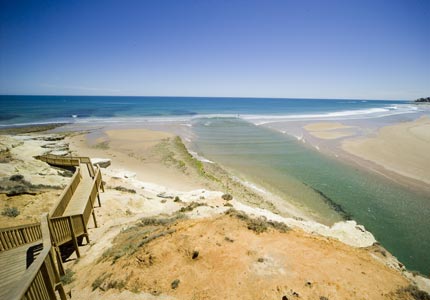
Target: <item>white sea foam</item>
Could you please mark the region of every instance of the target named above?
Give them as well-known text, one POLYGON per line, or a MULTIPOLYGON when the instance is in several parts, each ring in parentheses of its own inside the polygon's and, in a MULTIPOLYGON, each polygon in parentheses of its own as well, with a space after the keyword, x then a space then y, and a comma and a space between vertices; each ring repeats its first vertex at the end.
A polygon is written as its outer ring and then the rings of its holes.
MULTIPOLYGON (((116 124, 136 124, 159 123, 178 123, 184 126, 192 127, 192 122, 200 119, 223 118, 243 119, 256 125, 262 125, 270 123, 283 121, 318 120, 341 120, 346 118, 350 119, 354 118, 356 119, 375 118, 401 114, 414 113, 425 110, 425 108, 407 104, 398 104, 376 108, 338 111, 325 113, 305 114, 266 115, 260 114, 199 114, 191 116, 132 116, 110 117, 94 117, 84 118, 74 115, 68 118, 61 118, 53 120, 39 122, 35 122, 6 124, 0 124, 0 127, 32 125, 59 123, 65 123, 86 124, 91 123, 91 125, 116 124)), ((210 121, 206 121, 205 126, 211 126, 210 121)))
POLYGON ((71 123, 73 122, 57 120, 59 121, 49 121, 31 122, 18 123, 4 124, 0 124, 0 127, 5 128, 16 126, 23 126, 42 125, 46 125, 63 123, 66 124, 71 123))
POLYGON ((347 118, 350 119, 354 118, 358 119, 386 117, 386 116, 402 114, 415 113, 420 109, 418 107, 411 105, 393 105, 384 107, 356 110, 348 110, 315 114, 304 114, 282 115, 277 116, 269 115, 243 115, 242 118, 253 123, 258 126, 270 123, 284 121, 311 120, 316 120, 320 119, 325 120, 339 120, 347 118))
POLYGON ((271 193, 261 187, 259 187, 253 183, 243 180, 235 176, 232 176, 232 178, 238 182, 239 182, 244 185, 258 192, 267 195, 271 193))
POLYGON ((297 140, 300 141, 304 140, 304 138, 303 134, 300 136, 296 136, 297 140))
POLYGON ((196 159, 202 162, 210 163, 213 164, 214 162, 208 159, 204 158, 204 157, 197 154, 196 152, 188 150, 189 153, 196 159))

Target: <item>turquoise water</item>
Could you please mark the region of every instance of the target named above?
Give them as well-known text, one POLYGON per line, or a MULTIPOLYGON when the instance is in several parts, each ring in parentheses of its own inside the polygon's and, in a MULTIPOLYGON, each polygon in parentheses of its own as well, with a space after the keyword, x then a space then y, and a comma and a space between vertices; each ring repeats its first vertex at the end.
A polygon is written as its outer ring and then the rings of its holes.
POLYGON ((298 205, 302 204, 330 219, 336 219, 321 195, 317 190, 340 206, 344 212, 374 234, 377 240, 409 268, 426 274, 430 274, 430 197, 407 189, 378 176, 336 161, 302 145, 297 140, 270 130, 235 119, 212 118, 201 121, 194 125, 194 130, 198 136, 195 146, 202 155, 242 174, 245 178, 265 187, 271 186, 272 190, 281 195, 293 195, 298 205))
POLYGON ((260 124, 272 120, 320 120, 367 119, 372 122, 398 116, 418 116, 419 108, 406 101, 368 101, 364 100, 216 98, 152 97, 20 96, 0 96, 0 127, 22 124, 61 122, 73 123, 79 126, 87 124, 108 125, 123 123, 129 126, 144 126, 150 122, 177 122, 188 125, 194 124, 191 128, 197 135, 196 146, 203 156, 220 163, 249 180, 292 201, 315 214, 315 218, 325 222, 341 220, 341 216, 332 207, 342 212, 342 217, 351 217, 366 226, 385 247, 410 268, 429 274, 430 266, 430 197, 397 185, 378 176, 338 162, 306 147, 289 137, 253 124, 260 124))
POLYGON ((75 123, 124 121, 129 122, 150 119, 168 120, 175 119, 187 120, 207 115, 241 116, 247 118, 257 118, 267 116, 278 116, 299 117, 306 113, 312 117, 330 114, 339 115, 387 114, 396 113, 412 108, 407 101, 374 101, 356 100, 286 99, 240 98, 209 98, 159 97, 135 97, 75 96, 0 96, 0 126, 23 124, 28 124, 52 122, 66 122, 75 123))

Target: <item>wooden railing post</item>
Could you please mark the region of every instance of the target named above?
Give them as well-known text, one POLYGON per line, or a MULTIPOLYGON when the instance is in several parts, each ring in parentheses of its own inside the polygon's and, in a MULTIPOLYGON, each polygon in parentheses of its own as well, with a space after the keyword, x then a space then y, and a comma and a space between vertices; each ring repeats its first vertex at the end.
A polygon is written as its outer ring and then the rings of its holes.
POLYGON ((59 273, 61 276, 65 275, 65 270, 64 268, 62 259, 60 251, 58 247, 56 245, 54 248, 53 246, 53 251, 54 251, 57 263, 57 268, 58 266, 59 273))
POLYGON ((94 209, 92 209, 92 214, 95 227, 95 228, 99 228, 98 227, 97 223, 94 209))
POLYGON ((77 255, 78 259, 80 257, 80 253, 79 251, 77 239, 74 230, 74 225, 73 227, 72 217, 70 216, 66 219, 68 219, 69 226, 71 230, 72 239, 77 255))
POLYGON ((22 238, 23 238, 24 243, 28 243, 28 239, 29 240, 26 233, 26 229, 25 228, 21 228, 20 230, 22 238))
POLYGON ((49 295, 49 298, 53 300, 56 300, 55 288, 52 284, 51 279, 49 275, 49 272, 47 268, 46 261, 42 264, 42 265, 40 270, 43 278, 44 284, 46 285, 47 291, 49 295))
POLYGON ((90 193, 89 200, 91 204, 91 208, 94 224, 96 229, 98 227, 97 224, 95 213, 94 208, 94 204, 91 197, 91 195, 90 193))
POLYGON ((103 192, 105 192, 104 186, 103 182, 102 175, 100 168, 99 169, 100 182, 100 186, 103 192))
POLYGON ((84 230, 86 239, 87 240, 87 244, 89 244, 90 243, 88 231, 87 227, 85 223, 83 214, 80 215, 84 230))
POLYGON ((57 290, 58 290, 60 297, 61 300, 67 300, 63 285, 61 281, 60 275, 65 275, 64 269, 61 263, 61 268, 58 268, 58 272, 56 267, 55 269, 55 262, 53 256, 53 252, 56 252, 54 248, 53 247, 50 253, 49 252, 48 258, 50 262, 51 266, 53 266, 53 270, 55 282, 55 286, 53 287, 54 291, 57 290))

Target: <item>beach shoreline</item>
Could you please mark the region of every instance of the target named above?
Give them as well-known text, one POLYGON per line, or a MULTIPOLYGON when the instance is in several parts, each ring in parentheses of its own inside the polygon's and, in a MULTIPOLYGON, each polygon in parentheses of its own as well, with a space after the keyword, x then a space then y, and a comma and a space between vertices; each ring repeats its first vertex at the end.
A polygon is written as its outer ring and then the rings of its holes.
POLYGON ((381 126, 361 127, 361 123, 344 120, 334 121, 325 121, 299 122, 295 125, 280 123, 273 123, 264 126, 268 128, 294 137, 305 146, 340 162, 376 175, 426 196, 430 193, 430 176, 428 163, 429 159, 430 139, 427 135, 423 137, 415 137, 408 132, 408 128, 413 127, 429 126, 429 115, 420 115, 410 120, 393 122, 381 126), (411 158, 415 160, 413 171, 409 167, 411 158), (386 143, 390 141, 394 141, 390 146, 386 143), (400 146, 404 143, 407 148, 400 146), (380 131, 384 132, 381 138, 380 131), (417 171, 420 176, 416 176, 417 171))

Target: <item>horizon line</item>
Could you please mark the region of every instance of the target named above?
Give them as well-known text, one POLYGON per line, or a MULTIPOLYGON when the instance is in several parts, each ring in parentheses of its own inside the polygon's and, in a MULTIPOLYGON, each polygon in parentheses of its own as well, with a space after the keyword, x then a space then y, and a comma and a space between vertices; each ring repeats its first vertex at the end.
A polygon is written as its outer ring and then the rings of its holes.
POLYGON ((53 94, 0 94, 0 97, 7 96, 27 96, 29 97, 33 96, 56 97, 135 97, 135 98, 139 97, 170 98, 209 98, 248 99, 284 99, 307 100, 352 100, 363 101, 361 100, 370 101, 413 101, 416 99, 383 99, 361 98, 321 98, 299 97, 263 97, 241 96, 190 96, 158 95, 87 95, 83 94, 81 95, 53 94))

